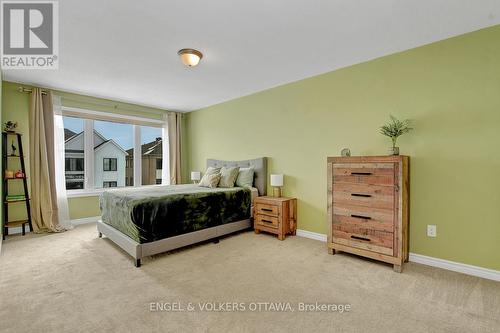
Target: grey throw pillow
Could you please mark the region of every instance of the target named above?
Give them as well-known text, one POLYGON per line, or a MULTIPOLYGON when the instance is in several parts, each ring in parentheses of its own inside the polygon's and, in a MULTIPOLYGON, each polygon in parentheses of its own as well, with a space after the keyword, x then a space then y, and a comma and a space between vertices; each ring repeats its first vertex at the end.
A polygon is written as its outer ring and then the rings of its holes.
POLYGON ((251 187, 253 186, 254 174, 254 169, 253 167, 249 167, 247 168, 241 168, 239 169, 239 173, 235 184, 239 187, 251 187))
POLYGON ((234 187, 234 185, 238 176, 239 171, 239 167, 222 167, 220 171, 221 178, 220 179, 219 184, 218 186, 222 188, 230 188, 234 187))

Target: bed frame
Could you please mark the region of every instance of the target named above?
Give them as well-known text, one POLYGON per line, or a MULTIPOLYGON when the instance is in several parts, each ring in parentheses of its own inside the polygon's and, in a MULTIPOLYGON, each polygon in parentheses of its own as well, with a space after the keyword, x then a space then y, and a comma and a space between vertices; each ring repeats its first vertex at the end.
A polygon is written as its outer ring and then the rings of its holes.
MULTIPOLYGON (((147 243, 139 243, 129 237, 113 227, 99 220, 96 227, 100 238, 103 234, 135 259, 135 267, 140 267, 142 258, 169 251, 208 240, 213 239, 217 242, 219 237, 239 231, 247 229, 252 227, 252 218, 225 224, 192 232, 147 243)), ((263 157, 258 159, 239 161, 226 161, 211 159, 207 159, 207 167, 237 166, 242 167, 246 167, 253 166, 255 171, 254 185, 258 190, 260 196, 265 195, 267 188, 267 158, 263 157)))

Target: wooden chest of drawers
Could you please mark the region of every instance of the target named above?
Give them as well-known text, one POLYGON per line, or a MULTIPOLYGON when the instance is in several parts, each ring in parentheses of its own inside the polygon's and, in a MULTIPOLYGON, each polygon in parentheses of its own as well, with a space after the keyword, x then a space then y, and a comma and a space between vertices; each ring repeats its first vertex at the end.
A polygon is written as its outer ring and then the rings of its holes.
POLYGON ((409 185, 409 156, 381 156, 379 157, 329 157, 327 166, 328 178, 328 246, 330 254, 335 254, 335 251, 343 251, 379 260, 393 264, 395 271, 401 272, 402 263, 408 261, 409 185))
POLYGON ((264 197, 257 197, 254 202, 254 228, 256 233, 263 231, 272 233, 278 235, 278 239, 283 240, 285 239, 285 235, 290 234, 295 235, 297 222, 296 219, 296 198, 272 197, 262 196, 264 197))

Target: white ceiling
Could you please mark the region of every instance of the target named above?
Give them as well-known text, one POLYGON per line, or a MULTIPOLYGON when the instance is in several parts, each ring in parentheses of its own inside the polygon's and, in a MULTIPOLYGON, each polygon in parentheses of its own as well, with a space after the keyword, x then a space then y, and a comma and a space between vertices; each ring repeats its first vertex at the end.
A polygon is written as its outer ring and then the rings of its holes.
POLYGON ((147 0, 60 0, 60 69, 55 71, 39 70, 4 70, 5 79, 73 92, 173 110, 190 111, 294 81, 475 30, 500 23, 500 0, 249 0, 245 1, 225 0, 171 0, 167 1, 147 0), (185 68, 176 54, 180 48, 196 48, 205 54, 197 68, 185 68))

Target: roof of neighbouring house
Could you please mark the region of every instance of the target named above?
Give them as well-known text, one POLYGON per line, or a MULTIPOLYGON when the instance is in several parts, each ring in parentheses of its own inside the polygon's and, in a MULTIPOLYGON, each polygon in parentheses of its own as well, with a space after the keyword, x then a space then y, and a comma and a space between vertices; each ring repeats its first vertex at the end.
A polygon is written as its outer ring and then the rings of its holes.
POLYGON ((70 130, 65 128, 64 131, 64 136, 65 140, 67 140, 76 135, 76 133, 70 130))
MULTIPOLYGON (((94 146, 94 150, 96 150, 101 147, 109 143, 111 143, 125 153, 125 155, 128 155, 127 151, 121 147, 118 143, 111 139, 106 139, 102 134, 95 130, 94 129, 94 134, 100 137, 103 141, 103 142, 94 146)), ((65 129, 65 141, 66 145, 69 141, 71 141, 75 139, 84 133, 83 131, 79 133, 75 133, 69 129, 65 129)), ((74 152, 83 152, 83 150, 78 150, 80 151, 71 151, 74 152)))
MULTIPOLYGON (((142 145, 141 148, 142 155, 162 155, 162 138, 157 138, 156 140, 142 145)), ((134 150, 133 148, 126 150, 129 155, 129 156, 133 156, 134 150)))
POLYGON ((105 141, 104 141, 101 143, 95 146, 94 149, 96 149, 100 147, 101 146, 102 146, 110 141, 111 140, 107 140, 105 141))
POLYGON ((108 144, 112 144, 118 148, 120 150, 126 155, 129 155, 119 144, 114 141, 115 140, 109 139, 111 140, 107 140, 98 145, 94 147, 94 150, 98 150, 101 147, 108 144))

